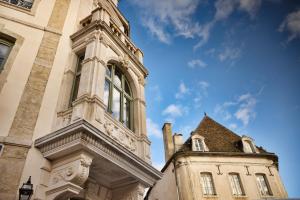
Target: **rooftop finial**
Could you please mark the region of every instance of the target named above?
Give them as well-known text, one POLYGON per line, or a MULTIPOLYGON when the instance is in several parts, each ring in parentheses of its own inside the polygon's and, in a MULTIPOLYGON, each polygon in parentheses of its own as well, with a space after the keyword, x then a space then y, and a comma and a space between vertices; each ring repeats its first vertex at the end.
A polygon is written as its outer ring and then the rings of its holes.
POLYGON ((208 113, 204 112, 204 116, 207 116, 207 114, 208 113))

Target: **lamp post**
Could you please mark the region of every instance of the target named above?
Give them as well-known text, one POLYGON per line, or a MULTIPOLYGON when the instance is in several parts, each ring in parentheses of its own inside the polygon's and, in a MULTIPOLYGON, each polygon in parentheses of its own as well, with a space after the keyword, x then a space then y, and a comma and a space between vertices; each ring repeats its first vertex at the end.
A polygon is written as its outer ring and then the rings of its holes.
POLYGON ((24 182, 21 188, 19 188, 19 200, 30 200, 31 197, 33 193, 33 184, 31 182, 31 175, 25 184, 24 182))

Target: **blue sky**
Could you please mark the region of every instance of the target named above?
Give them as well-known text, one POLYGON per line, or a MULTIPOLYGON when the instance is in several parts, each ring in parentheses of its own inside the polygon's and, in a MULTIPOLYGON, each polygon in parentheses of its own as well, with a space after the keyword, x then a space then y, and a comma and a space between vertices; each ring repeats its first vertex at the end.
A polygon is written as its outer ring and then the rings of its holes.
POLYGON ((186 139, 192 130, 198 125, 205 112, 214 119, 240 135, 245 134, 253 138, 258 146, 262 146, 269 151, 274 152, 279 156, 280 172, 290 197, 300 197, 300 191, 298 187, 300 155, 300 92, 300 1, 278 0, 219 0, 215 1, 203 0, 122 0, 118 6, 131 24, 131 36, 134 42, 144 53, 144 64, 148 69, 150 73, 147 79, 146 93, 147 103, 147 126, 149 138, 152 142, 152 154, 153 164, 158 167, 162 166, 164 162, 164 157, 161 128, 164 122, 173 122, 173 132, 182 133, 186 139))

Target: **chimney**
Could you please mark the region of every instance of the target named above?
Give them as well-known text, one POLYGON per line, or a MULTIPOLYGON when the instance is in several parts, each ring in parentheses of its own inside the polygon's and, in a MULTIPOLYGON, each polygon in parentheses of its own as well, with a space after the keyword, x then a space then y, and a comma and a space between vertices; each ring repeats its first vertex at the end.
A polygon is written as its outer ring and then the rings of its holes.
POLYGON ((165 155, 165 161, 167 162, 172 155, 173 155, 174 151, 174 147, 172 137, 172 124, 170 123, 164 123, 163 127, 162 127, 164 143, 165 155))
POLYGON ((173 137, 174 147, 174 153, 178 151, 182 146, 184 142, 183 143, 183 138, 182 134, 179 134, 175 133, 173 137))

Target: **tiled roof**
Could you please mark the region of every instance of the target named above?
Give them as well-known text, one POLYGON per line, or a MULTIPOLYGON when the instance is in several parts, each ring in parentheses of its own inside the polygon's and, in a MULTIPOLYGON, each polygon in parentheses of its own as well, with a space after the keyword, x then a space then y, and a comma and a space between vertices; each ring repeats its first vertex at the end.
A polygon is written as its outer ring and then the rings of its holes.
MULTIPOLYGON (((243 152, 242 142, 241 141, 242 137, 238 135, 232 131, 207 116, 205 116, 192 134, 193 135, 197 134, 202 136, 206 139, 204 139, 205 143, 209 150, 209 152, 243 152)), ((181 150, 186 151, 191 150, 191 136, 185 143, 182 148, 181 150)), ((262 153, 268 153, 261 147, 257 147, 261 154, 262 153)))

